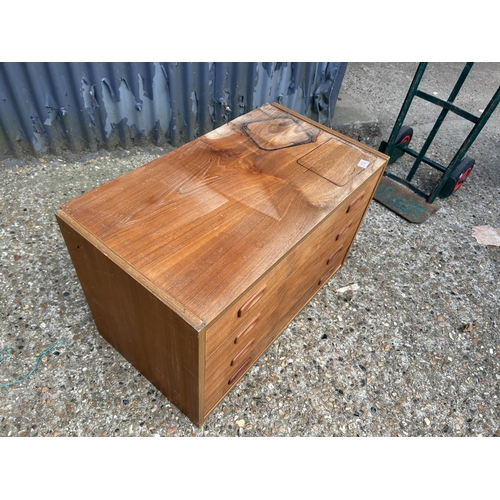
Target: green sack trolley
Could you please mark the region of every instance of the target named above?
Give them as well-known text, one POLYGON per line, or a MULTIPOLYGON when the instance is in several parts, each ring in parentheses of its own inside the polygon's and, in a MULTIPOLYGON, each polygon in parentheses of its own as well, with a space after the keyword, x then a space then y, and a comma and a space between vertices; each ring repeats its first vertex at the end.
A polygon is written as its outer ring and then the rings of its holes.
POLYGON ((390 156, 389 164, 393 163, 406 153, 416 159, 405 179, 386 171, 373 198, 412 223, 421 223, 440 208, 435 202, 437 197, 445 198, 457 191, 470 174, 476 161, 465 155, 499 103, 500 99, 500 86, 479 117, 472 114, 456 106, 454 102, 474 63, 466 63, 447 100, 441 99, 422 91, 418 88, 428 63, 420 63, 418 67, 391 133, 388 141, 382 141, 378 150, 390 156), (426 156, 427 151, 449 111, 473 123, 473 127, 449 164, 444 166, 426 156), (417 151, 410 148, 413 131, 411 127, 403 124, 415 96, 441 107, 441 111, 421 150, 417 151), (425 193, 410 182, 423 162, 443 173, 429 193, 425 193))

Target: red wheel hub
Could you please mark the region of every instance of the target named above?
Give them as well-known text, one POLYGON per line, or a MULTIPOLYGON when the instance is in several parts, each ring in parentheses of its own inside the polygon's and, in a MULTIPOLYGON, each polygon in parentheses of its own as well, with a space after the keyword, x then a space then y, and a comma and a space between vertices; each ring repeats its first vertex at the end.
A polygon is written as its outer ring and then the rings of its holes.
POLYGON ((470 168, 465 171, 465 172, 461 174, 457 181, 456 185, 454 187, 453 192, 454 192, 460 188, 463 183, 467 178, 471 172, 472 168, 471 166, 470 168))

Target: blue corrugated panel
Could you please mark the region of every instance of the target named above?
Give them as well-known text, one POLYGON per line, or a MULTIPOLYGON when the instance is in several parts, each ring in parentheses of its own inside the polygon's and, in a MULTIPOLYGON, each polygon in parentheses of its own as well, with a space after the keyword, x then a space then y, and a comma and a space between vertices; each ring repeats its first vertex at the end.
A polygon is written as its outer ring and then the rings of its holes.
POLYGON ((221 63, 12 63, 0 63, 0 157, 10 156, 37 155, 47 152, 57 153, 65 149, 74 152, 120 147, 128 148, 135 144, 151 142, 158 144, 169 142, 177 146, 209 131, 218 126, 267 102, 279 102, 324 124, 331 120, 347 63, 237 63, 233 62, 221 63))

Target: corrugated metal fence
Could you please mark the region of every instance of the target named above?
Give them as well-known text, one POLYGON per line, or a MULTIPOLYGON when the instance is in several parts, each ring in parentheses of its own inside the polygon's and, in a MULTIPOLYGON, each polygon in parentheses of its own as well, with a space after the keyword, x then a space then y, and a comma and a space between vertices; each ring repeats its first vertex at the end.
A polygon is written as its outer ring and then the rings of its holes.
POLYGON ((220 125, 265 103, 276 101, 321 123, 327 123, 331 120, 347 63, 318 62, 300 63, 97 63, 11 63, 0 63, 0 157, 11 156, 38 155, 47 152, 56 154, 65 149, 74 152, 95 151, 101 148, 130 147, 135 144, 169 142, 177 146, 209 131, 220 125))

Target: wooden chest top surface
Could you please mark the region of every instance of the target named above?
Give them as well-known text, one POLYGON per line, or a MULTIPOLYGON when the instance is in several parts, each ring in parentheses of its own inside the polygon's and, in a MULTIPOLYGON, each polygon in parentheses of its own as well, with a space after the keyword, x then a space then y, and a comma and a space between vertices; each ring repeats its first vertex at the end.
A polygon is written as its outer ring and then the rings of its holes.
POLYGON ((123 175, 62 205, 61 210, 86 229, 99 241, 126 261, 147 279, 207 324, 211 321, 296 245, 341 202, 385 163, 386 157, 277 105, 265 105, 145 165, 123 175))

